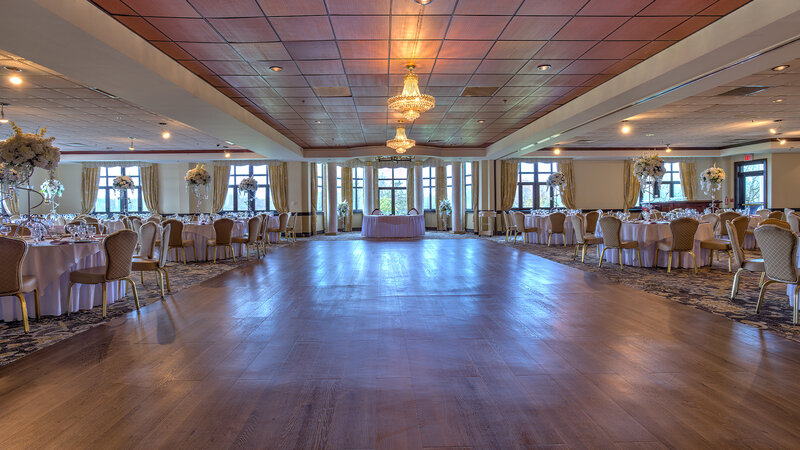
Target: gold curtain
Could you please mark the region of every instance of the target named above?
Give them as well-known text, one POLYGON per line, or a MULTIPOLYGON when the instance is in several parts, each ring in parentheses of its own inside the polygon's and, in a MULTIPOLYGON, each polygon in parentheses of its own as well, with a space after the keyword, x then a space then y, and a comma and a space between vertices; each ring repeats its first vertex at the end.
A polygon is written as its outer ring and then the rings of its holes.
POLYGON ((317 217, 318 192, 317 177, 318 179, 317 168, 317 163, 310 163, 310 189, 311 193, 310 200, 311 204, 310 228, 310 235, 313 236, 316 234, 317 217))
POLYGON ((518 163, 514 162, 502 161, 501 184, 501 210, 507 210, 512 209, 517 192, 518 172, 518 163))
POLYGON ((15 216, 19 215, 19 206, 18 197, 15 189, 13 189, 10 197, 3 199, 3 205, 6 212, 8 214, 11 216, 15 216))
POLYGON ((349 207, 347 216, 344 220, 344 231, 352 231, 352 221, 353 199, 353 188, 352 169, 349 167, 342 167, 341 172, 342 180, 341 184, 343 201, 347 203, 349 207))
POLYGON ((479 173, 480 167, 480 162, 474 161, 471 168, 472 170, 472 207, 474 216, 473 218, 474 226, 477 226, 477 217, 479 210, 479 203, 480 181, 479 173))
POLYGON ((322 194, 323 200, 322 204, 323 220, 323 233, 329 233, 328 226, 327 216, 328 214, 328 184, 327 180, 328 175, 327 164, 322 164, 322 194))
POLYGON ((82 171, 81 198, 81 214, 90 214, 94 209, 98 193, 99 177, 100 169, 97 167, 84 167, 82 171))
MULTIPOLYGON (((373 170, 373 202, 372 209, 379 209, 380 207, 379 183, 378 179, 379 169, 374 166, 370 168, 373 170)), ((371 170, 368 166, 365 170, 371 170)))
POLYGON ((140 168, 140 184, 142 191, 142 196, 145 206, 150 213, 158 214, 160 209, 159 200, 158 164, 153 164, 149 166, 140 168))
MULTIPOLYGON (((212 212, 216 213, 222 210, 228 193, 228 187, 230 171, 230 166, 226 165, 214 165, 212 184, 213 188, 212 203, 212 212)), ((198 201, 198 208, 199 206, 199 199, 198 201)))
POLYGON ((414 167, 407 168, 407 210, 411 210, 412 208, 416 208, 415 201, 415 186, 414 167))
POLYGON ((681 162, 679 167, 680 169, 681 184, 684 195, 688 201, 695 200, 695 185, 697 177, 696 174, 696 164, 693 162, 689 163, 685 162, 681 162))
POLYGON ((436 204, 432 206, 436 213, 437 221, 437 230, 446 230, 448 225, 444 222, 439 210, 440 203, 447 198, 447 175, 445 166, 436 167, 436 204))
POLYGON ((624 193, 624 209, 627 213, 628 209, 636 205, 640 191, 640 183, 634 174, 633 167, 633 161, 629 160, 625 160, 624 163, 623 175, 624 193))
POLYGON ((270 193, 273 203, 277 212, 281 213, 289 211, 288 205, 287 194, 288 189, 287 184, 287 165, 285 162, 278 165, 270 165, 268 168, 269 175, 270 193))
POLYGON ((573 166, 573 161, 558 162, 558 170, 566 177, 566 185, 561 190, 561 200, 565 207, 569 209, 576 209, 575 204, 575 186, 573 166))

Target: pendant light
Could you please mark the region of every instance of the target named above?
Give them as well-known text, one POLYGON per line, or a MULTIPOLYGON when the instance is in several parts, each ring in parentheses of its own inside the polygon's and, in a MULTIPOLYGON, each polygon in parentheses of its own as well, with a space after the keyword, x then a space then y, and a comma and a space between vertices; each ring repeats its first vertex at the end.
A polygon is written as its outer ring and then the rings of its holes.
POLYGON ((394 139, 386 141, 386 145, 391 148, 395 150, 399 154, 403 154, 409 149, 415 146, 415 140, 407 138, 404 126, 398 126, 396 130, 396 135, 394 139))
POLYGON ((409 72, 404 78, 404 86, 401 94, 388 99, 387 104, 390 109, 401 113, 406 120, 412 121, 418 118, 423 113, 435 107, 435 98, 429 95, 422 94, 419 89, 418 76, 412 71, 415 67, 412 63, 407 66, 409 72))

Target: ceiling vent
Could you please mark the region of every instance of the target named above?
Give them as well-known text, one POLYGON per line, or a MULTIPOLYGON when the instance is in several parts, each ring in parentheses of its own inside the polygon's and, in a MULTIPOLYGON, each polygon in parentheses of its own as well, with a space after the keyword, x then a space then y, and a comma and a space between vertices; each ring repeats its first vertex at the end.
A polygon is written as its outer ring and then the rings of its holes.
POLYGON ((745 96, 760 92, 768 88, 768 86, 743 86, 741 87, 735 88, 725 92, 717 95, 718 96, 745 96))
POLYGON ((339 87, 321 87, 317 86, 312 88, 318 97, 351 97, 352 95, 349 87, 345 86, 339 87))
POLYGON ((465 87, 461 94, 462 97, 491 97, 500 87, 487 87, 473 86, 471 87, 465 87))
POLYGON ((107 97, 113 99, 118 99, 119 97, 101 89, 93 87, 90 87, 89 89, 107 97))

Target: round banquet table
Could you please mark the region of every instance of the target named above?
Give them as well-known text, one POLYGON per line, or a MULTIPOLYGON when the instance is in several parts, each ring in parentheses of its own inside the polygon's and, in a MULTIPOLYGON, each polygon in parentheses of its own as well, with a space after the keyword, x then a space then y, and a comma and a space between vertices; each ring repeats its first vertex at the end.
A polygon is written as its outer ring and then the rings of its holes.
MULTIPOLYGON (((182 236, 184 240, 193 240, 196 247, 197 257, 197 262, 202 262, 213 260, 214 252, 213 247, 208 250, 208 260, 206 257, 207 241, 215 238, 216 236, 213 224, 209 223, 204 224, 198 223, 184 223, 182 236)), ((242 237, 247 235, 247 220, 235 220, 232 232, 232 237, 242 237)), ((168 260, 175 262, 183 262, 183 250, 179 249, 177 251, 178 258, 176 260, 176 250, 170 250, 168 260)), ((275 228, 279 227, 279 215, 268 216, 268 227, 275 228)), ((187 261, 191 262, 195 261, 194 256, 194 252, 190 246, 186 250, 186 255, 187 261)), ((240 258, 240 245, 234 243, 234 255, 240 258)), ((278 233, 269 233, 270 242, 277 242, 278 237, 278 233)), ((218 258, 226 258, 226 250, 220 249, 217 254, 218 258)), ((157 255, 158 249, 155 250, 157 255)))
MULTIPOLYGON (((649 223, 645 222, 623 222, 620 234, 623 241, 638 241, 641 254, 643 267, 653 267, 656 247, 657 242, 672 237, 668 222, 649 223)), ((700 248, 700 241, 714 238, 714 231, 711 223, 701 223, 695 235, 694 252, 696 256, 698 267, 711 265, 711 251, 700 248)), ((682 252, 679 258, 676 252, 673 257, 673 267, 693 268, 692 256, 687 252, 682 252)), ((622 249, 624 265, 638 266, 636 249, 622 249)), ((615 249, 605 252, 605 261, 619 264, 619 251, 615 249)), ((667 267, 668 252, 659 251, 657 267, 667 267)), ((602 237, 602 232, 598 223, 596 237, 602 237)), ((597 247, 602 251, 602 244, 597 247)))
MULTIPOLYGON (((526 227, 535 227, 540 231, 537 233, 527 233, 527 238, 529 242, 543 244, 547 244, 547 234, 551 228, 551 224, 548 216, 539 216, 531 214, 525 214, 525 223, 526 227)), ((571 221, 571 216, 566 216, 564 226, 565 235, 558 234, 553 236, 551 240, 551 245, 564 245, 564 239, 566 238, 566 245, 572 245, 574 241, 574 236, 573 227, 571 221)))
POLYGON ((425 232, 425 227, 424 216, 420 215, 364 215, 362 223, 362 236, 373 238, 403 238, 424 236, 425 232))
MULTIPOLYGON (((105 265, 105 255, 102 248, 103 243, 99 242, 55 245, 50 243, 29 243, 29 248, 22 267, 23 275, 33 275, 37 277, 37 286, 40 296, 40 310, 42 315, 61 315, 67 311, 67 290, 69 282, 69 272, 80 269, 105 265)), ((89 309, 102 304, 102 285, 91 285, 75 284, 72 289, 72 306, 70 312, 89 309)), ((0 302, 0 320, 7 321, 22 319, 18 302, 14 297, 1 297, 0 302)), ((107 298, 109 305, 119 299, 118 290, 118 282, 112 282, 107 285, 107 298)), ((26 304, 29 317, 35 317, 35 306, 33 292, 25 295, 26 304)))
MULTIPOLYGON (((745 237, 743 244, 743 249, 755 249, 756 247, 755 237, 752 233, 748 233, 745 237)), ((750 218, 748 226, 748 230, 751 231, 755 229, 764 219, 759 216, 750 216, 750 218)))

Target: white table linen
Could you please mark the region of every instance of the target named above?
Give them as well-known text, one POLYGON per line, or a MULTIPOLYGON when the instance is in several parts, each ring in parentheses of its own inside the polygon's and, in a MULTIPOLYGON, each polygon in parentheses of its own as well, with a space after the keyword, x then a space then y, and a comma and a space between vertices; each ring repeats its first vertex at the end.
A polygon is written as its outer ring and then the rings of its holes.
MULTIPOLYGON (((202 262, 213 260, 213 247, 208 250, 208 257, 206 259, 207 241, 216 238, 215 230, 212 223, 200 224, 202 223, 184 223, 182 235, 183 240, 193 240, 196 247, 197 262, 202 262)), ((247 229, 247 225, 246 221, 236 220, 232 232, 232 237, 241 237, 246 235, 247 229)), ((168 260, 174 262, 183 262, 183 249, 178 249, 169 251, 168 260)), ((186 247, 186 258, 188 262, 195 262, 194 256, 195 252, 191 247, 186 247)), ((220 249, 218 252, 218 258, 225 258, 225 250, 220 249)), ((235 256, 239 257, 239 245, 234 245, 234 252, 235 256)), ((158 232, 160 235, 160 226, 158 232)))
MULTIPOLYGON (((40 296, 40 310, 42 315, 61 315, 67 311, 67 290, 69 282, 69 272, 80 269, 105 265, 105 257, 101 242, 62 245, 44 244, 30 245, 22 267, 23 275, 33 275, 37 277, 37 286, 40 296)), ((90 309, 102 304, 102 285, 77 285, 73 287, 71 312, 90 309)), ((22 319, 17 300, 13 297, 1 297, 0 302, 0 320, 7 321, 22 319)), ((118 282, 108 283, 107 298, 110 305, 118 299, 118 282)), ((33 292, 25 295, 26 304, 29 317, 35 317, 35 306, 33 292)))
MULTIPOLYGON (((547 244, 547 239, 548 233, 551 229, 551 223, 548 216, 539 216, 531 214, 525 214, 525 223, 526 227, 536 227, 539 231, 535 233, 526 233, 528 242, 543 244, 547 244)), ((574 236, 573 227, 571 221, 571 216, 567 216, 565 220, 564 227, 565 235, 553 235, 551 241, 551 245, 564 245, 564 240, 566 237, 566 244, 571 246, 574 242, 574 236)))
MULTIPOLYGON (((624 222, 620 232, 622 241, 638 241, 641 254, 643 267, 653 267, 656 247, 658 242, 672 237, 668 222, 650 223, 638 222, 640 223, 624 222)), ((695 235, 694 252, 696 256, 698 267, 711 265, 711 251, 700 248, 700 241, 714 238, 714 230, 710 223, 701 223, 695 235)), ((690 254, 683 252, 679 258, 676 252, 673 257, 673 267, 693 268, 693 262, 690 254)), ((635 248, 622 250, 624 265, 638 266, 637 256, 635 248)), ((615 249, 609 249, 605 254, 605 261, 619 264, 619 251, 615 249)), ((667 267, 668 257, 668 252, 659 251, 657 267, 667 267)), ((602 237, 602 232, 598 223, 596 237, 602 237)), ((602 252, 602 243, 599 247, 602 252)))
MULTIPOLYGON (((755 238, 753 234, 746 234, 743 244, 743 249, 756 249, 756 243, 755 238)), ((764 219, 759 216, 750 216, 750 218, 748 226, 748 230, 754 230, 764 219)))
POLYGON ((424 216, 420 215, 410 215, 406 216, 400 215, 364 215, 362 223, 362 236, 374 238, 402 238, 423 236, 425 233, 425 227, 424 216))
POLYGON ((103 224, 106 228, 106 234, 112 234, 118 231, 125 229, 124 222, 121 220, 110 220, 108 221, 104 221, 103 224))

